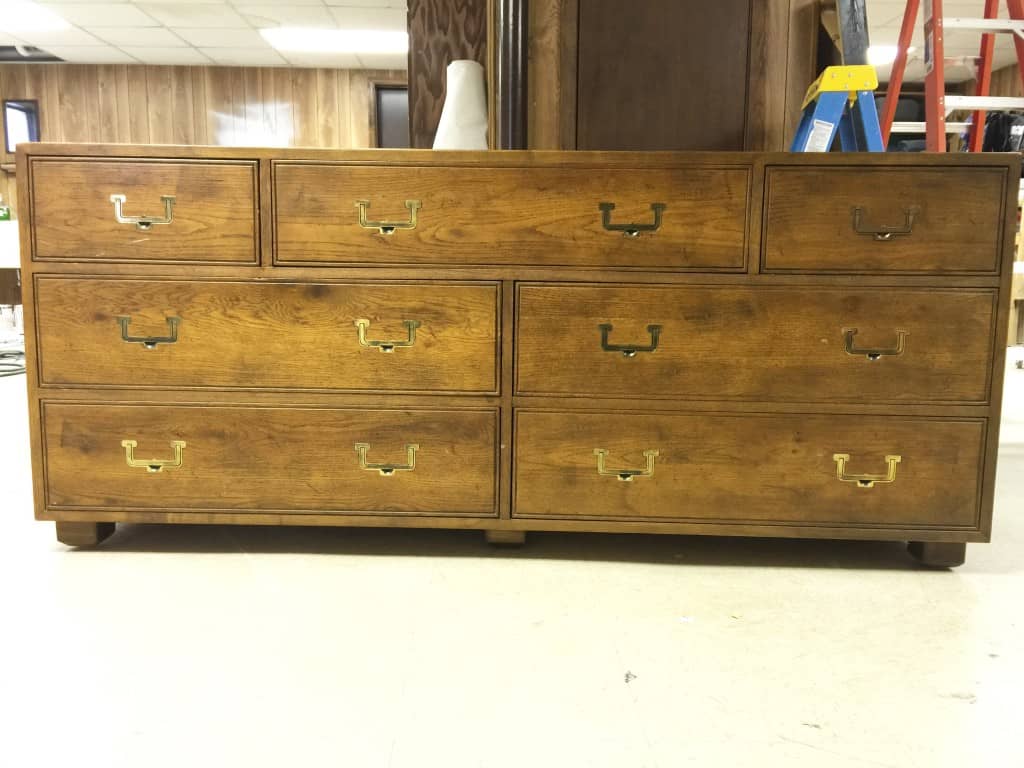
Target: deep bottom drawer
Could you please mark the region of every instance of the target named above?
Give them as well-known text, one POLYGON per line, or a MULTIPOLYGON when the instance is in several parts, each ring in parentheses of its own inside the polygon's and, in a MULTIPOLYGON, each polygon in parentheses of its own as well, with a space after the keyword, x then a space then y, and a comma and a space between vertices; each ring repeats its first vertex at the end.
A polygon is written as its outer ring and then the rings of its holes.
POLYGON ((561 413, 519 410, 515 420, 514 517, 807 525, 971 529, 978 527, 979 493, 986 425, 985 419, 822 415, 770 415, 561 413))
POLYGON ((297 408, 252 406, 178 406, 71 404, 50 401, 42 405, 47 509, 68 509, 311 512, 493 517, 496 513, 497 413, 494 409, 466 410, 297 408))

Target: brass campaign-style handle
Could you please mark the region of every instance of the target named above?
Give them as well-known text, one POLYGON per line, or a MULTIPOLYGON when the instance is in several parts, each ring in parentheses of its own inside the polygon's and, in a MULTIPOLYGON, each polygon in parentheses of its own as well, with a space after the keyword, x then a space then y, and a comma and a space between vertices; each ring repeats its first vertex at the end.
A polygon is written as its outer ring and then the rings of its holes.
POLYGON ((903 458, 899 455, 886 455, 885 459, 887 466, 886 474, 846 474, 846 466, 850 458, 849 454, 835 453, 832 458, 836 463, 836 476, 839 481, 854 483, 863 488, 871 488, 880 483, 894 483, 896 476, 897 466, 903 458))
POLYGON ((354 321, 357 331, 359 345, 366 347, 375 347, 385 353, 392 353, 396 347, 412 347, 416 340, 416 331, 421 325, 420 321, 414 320, 407 320, 403 322, 407 329, 407 340, 387 341, 367 340, 366 333, 370 325, 369 319, 361 318, 354 321))
POLYGON ((854 338, 859 330, 855 328, 845 328, 844 331, 846 353, 853 356, 865 356, 868 360, 875 361, 884 356, 897 356, 902 354, 905 350, 905 342, 908 332, 900 329, 896 329, 897 339, 895 348, 885 349, 870 349, 856 348, 854 345, 854 338))
POLYGON ((628 358, 635 357, 638 352, 654 352, 658 347, 662 325, 651 324, 646 327, 651 339, 650 344, 646 346, 634 345, 621 345, 609 343, 609 335, 613 328, 613 324, 602 323, 597 326, 601 332, 601 346, 604 351, 617 352, 621 352, 623 356, 628 358))
POLYGON ((605 449, 597 448, 593 452, 597 459, 597 471, 600 476, 615 476, 619 481, 631 482, 634 477, 653 477, 655 468, 655 459, 661 454, 657 449, 644 450, 642 455, 646 458, 646 464, 644 469, 608 470, 605 464, 605 458, 609 452, 605 449))
POLYGON ((186 445, 186 441, 174 440, 170 442, 175 455, 170 459, 159 459, 139 460, 134 457, 134 450, 137 446, 137 440, 121 440, 121 445, 124 449, 126 462, 129 467, 136 468, 144 468, 151 473, 161 472, 165 469, 173 469, 182 466, 182 452, 186 445))
POLYGON ((359 226, 368 229, 376 229, 381 235, 392 235, 397 230, 401 229, 412 230, 417 226, 417 212, 422 206, 421 200, 405 200, 405 206, 409 211, 409 218, 408 222, 372 221, 367 221, 367 210, 370 206, 370 200, 358 200, 355 204, 359 212, 359 226))
POLYGON ((176 196, 170 195, 161 196, 164 206, 164 217, 144 216, 126 216, 123 212, 123 207, 126 202, 126 196, 122 194, 112 194, 109 199, 113 203, 116 222, 124 224, 134 224, 139 231, 149 231, 153 225, 167 225, 173 221, 173 212, 176 196))
POLYGON ((602 215, 602 225, 605 230, 622 233, 624 237, 636 238, 643 232, 656 232, 662 225, 662 215, 667 206, 663 203, 652 203, 650 207, 654 215, 654 221, 650 224, 631 223, 627 224, 611 224, 611 213, 617 206, 612 202, 600 202, 598 207, 602 215))
POLYGON ((405 464, 393 464, 373 463, 367 462, 367 453, 370 448, 370 443, 356 443, 354 447, 359 459, 359 465, 362 470, 376 471, 382 476, 391 476, 400 471, 411 471, 415 469, 416 463, 416 453, 419 449, 419 444, 406 444, 405 448, 407 456, 405 464))
POLYGON ((904 224, 900 226, 883 226, 876 228, 862 226, 862 220, 864 216, 864 209, 858 205, 852 209, 853 223, 853 230, 860 235, 872 236, 875 241, 885 242, 893 240, 896 236, 912 234, 915 218, 920 211, 914 206, 904 209, 904 224))
POLYGON ((157 345, 162 343, 167 344, 176 343, 178 339, 178 327, 180 322, 180 318, 172 316, 166 318, 169 332, 167 336, 160 337, 156 336, 141 337, 130 336, 128 332, 128 327, 131 321, 130 316, 117 316, 117 320, 120 326, 122 340, 131 343, 140 343, 147 349, 154 349, 157 345))

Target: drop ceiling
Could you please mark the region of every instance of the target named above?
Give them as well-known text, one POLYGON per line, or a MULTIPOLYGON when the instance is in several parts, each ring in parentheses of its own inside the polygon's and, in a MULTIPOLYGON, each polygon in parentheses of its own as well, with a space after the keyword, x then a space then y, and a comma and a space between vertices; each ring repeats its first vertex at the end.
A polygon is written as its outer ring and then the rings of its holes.
MULTIPOLYGON (((276 66, 405 69, 408 60, 401 54, 283 53, 275 50, 258 34, 258 28, 274 26, 395 30, 406 30, 406 0, 164 0, 110 0, 104 3, 87 0, 36 1, 64 18, 71 26, 64 30, 12 34, 5 31, 5 17, 0 0, 0 45, 29 45, 42 48, 71 63, 203 64, 237 66, 276 66)), ((896 45, 906 2, 901 0, 867 0, 870 41, 876 45, 896 45)), ((978 54, 979 37, 973 32, 947 30, 946 57, 965 57, 965 62, 947 64, 947 80, 954 81, 974 78, 972 57, 978 54)), ((924 76, 922 22, 917 19, 907 80, 920 80, 924 76)), ((945 16, 981 17, 983 0, 944 0, 945 16)), ((1005 34, 997 38, 995 67, 1005 66, 1016 62, 1012 41, 1005 34)), ((880 80, 888 80, 888 65, 878 68, 880 80)), ((1005 3, 1001 3, 1001 17, 1006 17, 1005 3)))
POLYGON ((0 0, 0 45, 23 45, 39 47, 71 63, 112 63, 166 65, 202 65, 392 69, 406 69, 406 54, 301 53, 276 51, 257 31, 266 27, 310 27, 332 29, 406 31, 406 0, 208 0, 167 0, 163 2, 136 0, 97 2, 36 0, 36 4, 51 10, 67 21, 70 27, 60 30, 8 33, 4 26, 13 24, 3 11, 4 2, 0 0))
MULTIPOLYGON (((945 58, 967 59, 956 62, 946 62, 946 79, 951 83, 975 78, 975 63, 972 58, 979 56, 980 34, 973 31, 946 29, 945 34, 945 58)), ((868 18, 870 43, 874 45, 897 45, 906 3, 901 0, 866 0, 868 18)), ((910 54, 905 78, 909 81, 922 81, 924 77, 923 11, 925 2, 922 0, 911 46, 917 49, 910 54)), ((944 0, 943 5, 944 18, 960 17, 969 18, 979 18, 983 16, 984 0, 944 0)), ((996 37, 994 69, 1017 63, 1011 35, 1001 34, 996 37)), ((891 65, 877 67, 880 81, 888 81, 891 65)), ((1007 18, 1006 3, 1000 2, 1000 18, 1007 18)))

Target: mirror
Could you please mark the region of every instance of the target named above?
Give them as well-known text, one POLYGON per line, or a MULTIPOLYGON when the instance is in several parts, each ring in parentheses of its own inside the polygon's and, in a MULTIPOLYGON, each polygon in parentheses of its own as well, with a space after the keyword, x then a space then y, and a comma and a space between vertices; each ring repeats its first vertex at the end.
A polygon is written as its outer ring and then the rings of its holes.
POLYGON ((18 143, 40 140, 38 102, 34 100, 5 100, 3 104, 4 110, 5 147, 7 152, 13 154, 18 143))

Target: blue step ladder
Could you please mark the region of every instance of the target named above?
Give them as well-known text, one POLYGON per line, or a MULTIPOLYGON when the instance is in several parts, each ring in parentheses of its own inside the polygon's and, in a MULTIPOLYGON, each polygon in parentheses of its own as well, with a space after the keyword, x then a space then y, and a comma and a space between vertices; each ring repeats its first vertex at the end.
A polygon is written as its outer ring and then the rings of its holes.
POLYGON ((803 114, 791 148, 791 152, 826 152, 830 150, 838 132, 843 151, 885 152, 873 93, 878 86, 877 74, 873 66, 867 65, 828 66, 808 90, 803 103, 803 114))

